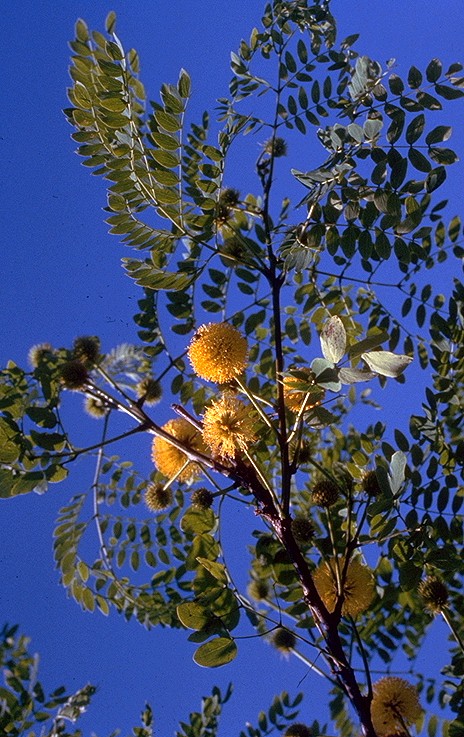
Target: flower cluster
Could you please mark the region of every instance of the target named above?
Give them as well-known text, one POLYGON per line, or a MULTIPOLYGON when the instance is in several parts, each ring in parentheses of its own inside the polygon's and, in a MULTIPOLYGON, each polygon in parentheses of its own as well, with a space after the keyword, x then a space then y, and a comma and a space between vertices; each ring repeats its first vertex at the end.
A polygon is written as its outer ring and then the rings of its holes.
POLYGON ((203 439, 214 454, 223 458, 233 459, 237 451, 244 451, 255 440, 253 419, 250 415, 250 408, 245 404, 233 396, 225 394, 218 400, 212 402, 205 412, 203 420, 203 439))
POLYGON ((314 580, 317 590, 329 612, 334 611, 340 595, 343 594, 343 602, 341 611, 342 615, 355 617, 368 609, 372 601, 375 591, 374 578, 369 568, 356 559, 350 561, 343 578, 344 559, 336 560, 332 559, 321 564, 314 574, 314 580))
POLYGON ((402 678, 389 676, 381 679, 373 685, 373 699, 371 705, 371 715, 373 724, 378 737, 387 737, 387 735, 397 735, 404 734, 407 727, 415 723, 420 719, 422 712, 417 691, 412 685, 402 678))
POLYGON ((193 369, 197 375, 206 380, 222 384, 232 381, 235 377, 242 373, 247 363, 248 349, 246 340, 237 329, 228 323, 212 323, 201 326, 194 335, 188 349, 188 355, 193 369))
MULTIPOLYGON (((194 462, 190 462, 186 454, 167 440, 159 436, 155 436, 152 446, 152 459, 160 473, 170 478, 176 477, 181 481, 189 482, 200 472, 200 466, 194 462)), ((200 433, 186 420, 182 418, 176 418, 166 423, 162 429, 187 448, 195 451, 204 452, 205 448, 200 433)))

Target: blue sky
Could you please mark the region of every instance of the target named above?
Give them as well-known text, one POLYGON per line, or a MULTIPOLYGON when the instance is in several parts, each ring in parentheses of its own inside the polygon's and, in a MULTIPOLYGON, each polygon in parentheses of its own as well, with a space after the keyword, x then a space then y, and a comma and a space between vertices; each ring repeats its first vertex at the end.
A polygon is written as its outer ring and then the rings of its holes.
MULTIPOLYGON (((92 28, 102 28, 107 11, 114 9, 118 16, 118 33, 126 48, 136 47, 141 58, 143 80, 150 97, 155 100, 161 83, 175 81, 181 66, 190 72, 194 89, 193 108, 199 113, 227 91, 229 53, 259 20, 263 4, 260 0, 151 0, 106 2, 31 0, 6 3, 3 9, 0 50, 3 88, 0 145, 3 180, 1 231, 3 235, 2 278, 2 321, 0 327, 0 362, 12 359, 25 366, 30 345, 44 341, 68 346, 78 334, 99 334, 106 351, 119 343, 137 341, 132 317, 139 294, 135 285, 124 275, 119 262, 128 253, 104 224, 105 189, 101 179, 92 178, 73 153, 75 146, 61 110, 67 105, 69 50, 75 19, 82 16, 92 28)), ((239 732, 247 719, 253 722, 259 709, 268 707, 273 694, 285 688, 292 694, 303 688, 309 695, 303 704, 302 719, 324 718, 323 697, 326 688, 300 664, 279 659, 264 643, 253 641, 243 642, 239 658, 230 668, 212 672, 200 669, 191 662, 193 649, 182 632, 150 631, 116 617, 84 614, 59 585, 52 557, 52 532, 57 511, 71 495, 87 489, 90 473, 76 467, 65 485, 54 486, 47 495, 22 498, 0 504, 1 621, 18 622, 22 631, 33 638, 33 648, 41 653, 42 678, 49 687, 64 683, 72 690, 90 681, 100 685, 92 707, 82 726, 86 736, 93 731, 102 737, 119 725, 125 735, 147 700, 154 706, 158 737, 169 735, 214 683, 223 687, 233 679, 236 692, 224 719, 223 735, 239 732)), ((383 62, 395 56, 401 76, 412 63, 422 68, 435 55, 446 64, 463 59, 462 31, 464 16, 463 0, 422 1, 386 0, 333 0, 332 10, 339 20, 340 37, 359 31, 358 50, 383 62)), ((464 187, 463 167, 459 164, 450 171, 447 194, 451 202, 450 215, 458 211, 464 187)), ((446 122, 454 122, 455 134, 450 142, 463 159, 462 104, 450 105, 446 122)), ((147 444, 142 448, 131 446, 143 466, 147 444)), ((304 152, 301 160, 290 164, 305 169, 304 152)), ((237 530, 245 525, 237 511, 237 530)), ((239 540, 239 551, 244 550, 247 540, 239 540)))

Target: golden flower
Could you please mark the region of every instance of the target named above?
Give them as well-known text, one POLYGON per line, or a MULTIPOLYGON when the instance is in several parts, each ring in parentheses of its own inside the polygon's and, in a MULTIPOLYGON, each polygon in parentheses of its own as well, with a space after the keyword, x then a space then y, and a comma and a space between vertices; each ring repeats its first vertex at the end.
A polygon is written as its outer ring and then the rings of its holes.
MULTIPOLYGON (((363 612, 368 608, 374 596, 375 589, 373 576, 369 568, 356 559, 349 563, 342 586, 344 599, 341 611, 342 615, 354 617, 363 612)), ((340 591, 337 584, 336 561, 332 559, 321 564, 314 574, 314 583, 325 605, 330 612, 334 612, 340 591)), ((342 574, 345 562, 340 558, 339 563, 340 574, 342 574)))
MULTIPOLYGON (((158 470, 164 475, 170 478, 174 477, 179 473, 177 477, 180 481, 190 481, 199 473, 200 469, 199 465, 194 462, 190 462, 181 472, 181 470, 188 460, 187 455, 162 437, 156 436, 153 441, 152 448, 152 459, 158 470)), ((189 449, 196 450, 204 452, 204 447, 201 436, 195 428, 186 420, 182 418, 177 418, 167 422, 162 429, 171 435, 189 449)))
POLYGON ((238 330, 228 323, 211 323, 201 326, 194 335, 188 349, 188 355, 194 371, 199 376, 207 380, 222 383, 230 381, 243 371, 246 365, 248 350, 246 339, 242 336, 238 330))
POLYGON ((386 677, 379 680, 373 687, 373 699, 371 705, 371 714, 373 725, 378 737, 384 737, 388 735, 403 734, 408 726, 417 722, 421 716, 422 712, 416 688, 400 677, 386 677))
POLYGON ((314 373, 309 367, 302 367, 294 370, 298 372, 298 375, 294 375, 285 376, 283 380, 284 390, 284 401, 289 410, 295 413, 299 412, 306 398, 305 412, 319 405, 324 398, 325 392, 323 388, 317 386, 314 373), (311 395, 306 399, 308 394, 311 395))
POLYGON ((237 450, 245 450, 255 439, 253 428, 254 424, 250 412, 250 407, 234 397, 229 395, 225 395, 218 400, 212 402, 211 406, 206 409, 203 420, 203 439, 214 453, 225 458, 234 458, 237 450))
POLYGON ((162 387, 159 381, 151 377, 145 377, 136 385, 136 393, 139 399, 143 400, 144 403, 148 405, 153 405, 160 401, 162 394, 162 387))

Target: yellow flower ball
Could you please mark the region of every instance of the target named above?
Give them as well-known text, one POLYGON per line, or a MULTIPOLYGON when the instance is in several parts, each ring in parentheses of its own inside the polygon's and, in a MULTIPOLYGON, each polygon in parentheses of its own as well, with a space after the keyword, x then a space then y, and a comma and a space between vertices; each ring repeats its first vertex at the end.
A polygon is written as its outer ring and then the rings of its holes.
POLYGON ((404 734, 405 728, 415 723, 421 718, 422 710, 416 688, 400 677, 386 677, 379 680, 373 687, 373 699, 371 705, 371 714, 373 725, 378 737, 386 737, 387 735, 404 734))
POLYGON ((229 395, 225 395, 217 401, 213 401, 210 407, 206 410, 203 420, 203 439, 213 453, 222 457, 233 459, 237 451, 246 450, 251 443, 255 441, 254 423, 250 413, 250 407, 234 397, 229 395))
MULTIPOLYGON (((152 459, 159 472, 170 478, 177 476, 178 480, 188 482, 200 473, 200 466, 194 462, 189 462, 181 472, 181 470, 188 460, 187 455, 162 437, 156 436, 153 441, 152 448, 152 459)), ((182 418, 176 418, 166 423, 162 428, 189 449, 204 452, 205 448, 200 433, 186 420, 182 418)))
POLYGON ((302 376, 285 376, 283 380, 284 390, 284 400, 288 409, 294 413, 298 413, 306 400, 304 412, 306 412, 321 404, 326 391, 315 383, 315 374, 310 368, 306 367, 299 368, 295 367, 302 376), (309 397, 306 398, 309 393, 309 397))
MULTIPOLYGON (((349 563, 342 586, 344 597, 342 608, 342 615, 354 617, 367 609, 371 603, 375 592, 374 578, 369 568, 356 559, 349 563)), ((330 612, 334 612, 339 594, 336 571, 336 561, 332 559, 321 564, 314 574, 314 583, 325 605, 330 612)), ((340 558, 339 563, 340 574, 344 568, 344 561, 340 558)))
POLYGON ((228 323, 211 323, 201 326, 194 335, 188 349, 188 355, 193 369, 197 375, 209 381, 224 383, 231 381, 244 370, 247 362, 248 349, 246 340, 237 329, 228 323))

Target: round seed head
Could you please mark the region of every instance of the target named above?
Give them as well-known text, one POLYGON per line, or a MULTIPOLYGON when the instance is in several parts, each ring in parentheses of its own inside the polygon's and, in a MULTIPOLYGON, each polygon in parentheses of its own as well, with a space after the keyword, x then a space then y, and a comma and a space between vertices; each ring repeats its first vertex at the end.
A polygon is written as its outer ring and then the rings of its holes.
POLYGON ((316 483, 312 491, 312 499, 313 503, 319 506, 328 508, 337 502, 339 498, 339 490, 337 485, 329 479, 322 479, 316 483))
POLYGON ((94 365, 98 360, 100 353, 100 339, 96 336, 82 336, 75 339, 73 346, 73 353, 75 358, 86 365, 94 365))
POLYGON ((296 638, 294 634, 289 630, 283 627, 280 627, 272 633, 271 642, 275 648, 284 653, 288 653, 295 647, 296 643, 296 638))
POLYGON ((108 412, 108 407, 98 399, 92 396, 88 396, 85 400, 84 405, 85 411, 92 417, 96 419, 100 419, 106 416, 108 412))
POLYGON ((150 511, 157 512, 164 510, 171 506, 173 499, 172 490, 169 488, 165 489, 162 484, 153 483, 148 486, 145 492, 145 497, 144 495, 145 502, 150 511))
POLYGON ((30 364, 33 368, 37 368, 41 362, 47 359, 53 351, 51 344, 43 342, 45 343, 38 344, 31 347, 28 354, 28 359, 30 364))
POLYGON ((265 152, 269 155, 278 158, 287 155, 287 144, 285 140, 281 137, 276 137, 270 139, 265 142, 264 147, 265 152))
POLYGON ((266 582, 259 580, 252 580, 248 586, 248 593, 251 597, 257 601, 261 601, 266 599, 269 593, 269 588, 266 582))
POLYGON ((85 366, 81 361, 73 360, 64 364, 61 369, 61 380, 66 389, 73 390, 82 390, 88 382, 89 375, 85 366))
POLYGON ((309 519, 298 517, 292 520, 291 527, 294 538, 299 542, 304 543, 310 543, 314 536, 314 527, 312 523, 309 519))
POLYGON ((429 576, 419 584, 418 591, 428 609, 433 612, 440 612, 447 604, 449 593, 447 586, 438 576, 429 576))
POLYGON ((192 506, 201 509, 207 509, 211 507, 214 499, 213 493, 205 488, 200 488, 193 491, 191 498, 192 506))
POLYGON ((294 723, 289 726, 284 733, 284 737, 312 737, 312 729, 303 723, 294 723))
POLYGON ((146 377, 137 384, 136 389, 137 396, 143 399, 144 402, 149 405, 155 404, 160 401, 162 394, 162 387, 160 382, 150 377, 146 377))

